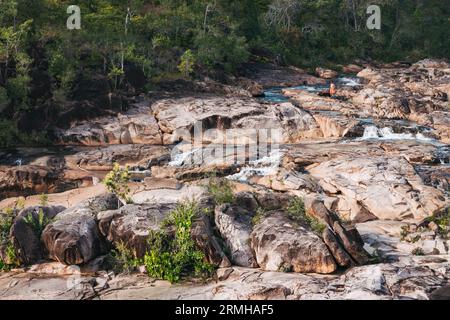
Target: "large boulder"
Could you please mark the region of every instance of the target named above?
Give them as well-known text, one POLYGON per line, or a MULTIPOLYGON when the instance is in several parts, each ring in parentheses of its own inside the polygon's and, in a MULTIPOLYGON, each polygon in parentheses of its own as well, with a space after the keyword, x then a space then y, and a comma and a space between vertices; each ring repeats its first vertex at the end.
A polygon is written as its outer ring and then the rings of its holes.
POLYGON ((251 246, 255 252, 257 262, 263 270, 270 271, 292 271, 300 273, 317 273, 326 274, 333 273, 337 268, 334 258, 328 248, 319 236, 287 218, 286 214, 282 212, 275 212, 256 225, 251 235, 251 246))
POLYGON ((45 223, 51 222, 57 214, 65 210, 67 208, 60 206, 49 207, 37 206, 24 209, 20 212, 15 219, 10 231, 10 237, 13 243, 17 256, 17 257, 21 264, 28 265, 38 262, 44 258, 44 249, 41 242, 41 228, 45 227, 45 223))
MULTIPOLYGON (((138 257, 136 258, 142 258, 149 249, 148 243, 148 239, 151 232, 166 231, 170 233, 170 230, 164 230, 163 222, 176 207, 177 203, 160 203, 155 202, 143 204, 133 204, 127 205, 119 209, 101 212, 97 216, 99 228, 102 235, 111 243, 116 246, 121 243, 138 257)), ((207 215, 202 215, 194 219, 191 231, 191 235, 197 246, 205 255, 208 262, 219 267, 225 267, 230 266, 230 262, 222 250, 217 239, 214 235, 212 226, 207 215)))
POLYGON ((215 210, 215 223, 228 249, 229 249, 231 261, 236 265, 243 267, 247 267, 254 268, 258 267, 253 251, 250 245, 250 237, 252 230, 252 218, 254 214, 241 207, 226 205, 217 206, 215 210))
POLYGON ((328 69, 320 68, 322 67, 317 67, 315 70, 316 75, 324 79, 332 79, 337 77, 338 76, 338 72, 328 69))
POLYGON ((340 199, 336 210, 342 215, 359 222, 376 219, 383 219, 400 220, 410 218, 425 218, 445 208, 445 199, 442 192, 430 186, 426 186, 421 178, 416 172, 413 166, 408 163, 404 158, 379 156, 381 157, 350 157, 334 159, 309 168, 310 174, 317 179, 322 188, 329 194, 335 195, 340 199))
POLYGON ((122 243, 138 257, 142 258, 148 250, 147 240, 151 231, 160 231, 162 223, 169 214, 176 206, 175 204, 132 204, 124 206, 118 209, 100 212, 97 216, 99 228, 102 235, 110 242, 115 245, 122 243))
POLYGON ((50 258, 59 262, 69 265, 78 265, 86 263, 100 255, 106 253, 108 248, 106 241, 99 231, 95 216, 102 211, 117 209, 120 202, 117 197, 111 194, 108 194, 87 200, 58 214, 53 222, 48 225, 43 231, 42 238, 50 258))

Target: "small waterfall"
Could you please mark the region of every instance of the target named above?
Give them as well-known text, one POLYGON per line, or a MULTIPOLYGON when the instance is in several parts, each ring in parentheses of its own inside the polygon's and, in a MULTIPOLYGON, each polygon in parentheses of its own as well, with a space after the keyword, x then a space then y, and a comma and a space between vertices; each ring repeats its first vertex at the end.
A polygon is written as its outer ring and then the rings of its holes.
MULTIPOLYGON (((169 162, 169 166, 176 167, 181 167, 193 162, 193 161, 195 154, 202 151, 202 148, 193 148, 187 151, 174 154, 172 154, 172 161, 169 162)), ((172 151, 176 153, 176 150, 172 151)))
POLYGON ((395 133, 391 127, 385 127, 380 129, 375 126, 366 126, 363 136, 357 140, 370 140, 374 139, 383 140, 409 140, 428 141, 426 142, 434 141, 434 139, 426 137, 421 133, 414 134, 412 133, 395 133))
POLYGON ((342 76, 344 77, 339 77, 337 80, 338 84, 342 85, 343 86, 354 87, 361 86, 360 79, 356 77, 348 77, 342 76))
POLYGON ((265 176, 270 175, 276 173, 280 165, 282 158, 284 154, 281 150, 277 149, 272 151, 269 156, 266 156, 260 159, 250 162, 248 166, 241 168, 241 171, 233 175, 226 177, 230 180, 245 182, 252 176, 265 176))

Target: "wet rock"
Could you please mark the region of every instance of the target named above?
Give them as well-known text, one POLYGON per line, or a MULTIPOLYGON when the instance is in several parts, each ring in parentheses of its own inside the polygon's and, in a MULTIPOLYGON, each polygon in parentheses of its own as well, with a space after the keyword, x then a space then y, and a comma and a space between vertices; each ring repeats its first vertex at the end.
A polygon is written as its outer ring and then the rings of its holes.
POLYGON ((78 265, 86 263, 102 254, 106 253, 107 245, 97 226, 96 215, 102 211, 117 209, 120 201, 113 195, 109 194, 87 200, 74 207, 68 209, 58 214, 53 222, 48 225, 44 230, 42 236, 42 240, 48 253, 50 258, 59 262, 69 265, 78 265))

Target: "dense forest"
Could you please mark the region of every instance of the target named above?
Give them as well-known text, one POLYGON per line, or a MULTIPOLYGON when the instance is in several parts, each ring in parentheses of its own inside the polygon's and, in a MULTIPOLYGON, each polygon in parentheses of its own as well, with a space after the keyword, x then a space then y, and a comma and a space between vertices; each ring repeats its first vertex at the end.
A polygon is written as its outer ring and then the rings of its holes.
POLYGON ((310 68, 350 62, 357 58, 385 61, 402 60, 414 61, 426 57, 450 59, 450 0, 188 0, 94 0, 80 1, 81 15, 81 30, 68 30, 65 23, 68 18, 67 8, 74 1, 42 0, 0 0, 0 146, 46 143, 45 124, 54 121, 64 121, 65 118, 51 119, 63 109, 76 106, 79 112, 88 114, 92 108, 87 102, 101 99, 103 91, 108 93, 108 102, 97 101, 96 105, 123 108, 121 93, 136 94, 152 90, 154 84, 166 79, 208 76, 218 79, 223 75, 237 73, 244 64, 252 62, 274 62, 310 68), (366 29, 367 7, 371 4, 378 4, 382 9, 381 30, 366 29), (83 100, 84 104, 73 102, 83 100))

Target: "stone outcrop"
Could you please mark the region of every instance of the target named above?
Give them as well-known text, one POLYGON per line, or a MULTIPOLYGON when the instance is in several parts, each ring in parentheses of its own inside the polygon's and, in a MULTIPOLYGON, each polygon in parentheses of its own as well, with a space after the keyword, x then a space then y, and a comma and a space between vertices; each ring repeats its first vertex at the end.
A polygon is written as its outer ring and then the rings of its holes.
POLYGON ((332 79, 337 77, 338 76, 338 72, 328 69, 326 69, 318 67, 315 70, 316 75, 320 77, 320 78, 327 79, 332 79))
POLYGON ((337 209, 342 215, 355 221, 363 221, 377 219, 389 219, 424 218, 443 209, 445 205, 445 199, 443 193, 436 189, 425 185, 412 166, 404 158, 376 157, 361 157, 355 158, 351 157, 344 160, 340 158, 321 163, 308 169, 311 175, 316 178, 323 189, 330 195, 335 195, 340 200, 337 209))
POLYGON ((41 240, 41 233, 46 224, 52 221, 58 213, 67 209, 61 206, 49 207, 36 206, 24 209, 16 217, 10 231, 10 238, 14 246, 17 258, 21 264, 28 265, 41 261, 45 256, 44 249, 41 240))
POLYGON ((68 209, 58 214, 53 222, 46 226, 42 234, 42 240, 48 253, 50 258, 59 262, 69 265, 78 265, 86 263, 100 255, 107 252, 108 246, 100 232, 96 220, 96 215, 100 212, 110 210, 117 209, 120 201, 113 195, 109 194, 87 200, 76 206, 68 209))
POLYGON ((251 246, 255 252, 256 259, 262 270, 269 271, 292 271, 302 273, 333 273, 337 268, 336 262, 324 242, 315 234, 301 226, 296 224, 288 219, 285 214, 277 212, 271 215, 255 226, 251 236, 251 246))
POLYGON ((253 250, 250 245, 249 241, 252 230, 252 218, 255 214, 237 206, 222 205, 215 208, 215 223, 222 237, 225 241, 225 244, 230 253, 230 258, 234 265, 253 268, 254 267, 258 267, 253 250))

